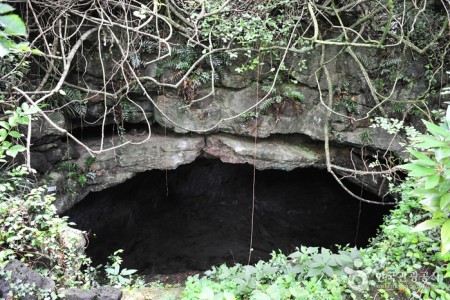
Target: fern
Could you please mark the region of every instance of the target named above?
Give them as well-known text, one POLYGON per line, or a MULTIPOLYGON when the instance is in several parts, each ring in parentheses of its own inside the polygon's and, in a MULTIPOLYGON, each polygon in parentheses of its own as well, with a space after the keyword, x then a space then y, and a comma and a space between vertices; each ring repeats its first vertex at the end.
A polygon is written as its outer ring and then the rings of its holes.
POLYGON ((232 63, 230 58, 229 55, 228 55, 221 53, 220 54, 214 55, 213 54, 211 58, 212 64, 216 72, 216 79, 223 78, 227 78, 228 74, 227 69, 227 67, 230 67, 232 63))
POLYGON ((72 104, 73 108, 73 116, 79 116, 81 117, 85 115, 87 111, 87 106, 78 102, 76 102, 72 104))
POLYGON ((262 85, 261 88, 262 91, 266 93, 276 94, 278 91, 276 87, 272 88, 272 86, 270 85, 262 85))
POLYGON ((172 75, 168 80, 168 82, 173 82, 181 78, 191 66, 195 61, 197 56, 195 52, 192 48, 186 48, 174 47, 172 51, 172 55, 162 63, 157 66, 157 71, 159 70, 158 74, 163 75, 163 69, 171 69, 176 71, 172 75))
POLYGON ((403 114, 406 110, 406 105, 403 103, 393 103, 393 105, 391 107, 391 111, 394 113, 399 114, 403 114))
MULTIPOLYGON (((192 102, 198 93, 198 90, 212 78, 212 69, 214 69, 214 80, 220 80, 220 78, 225 78, 227 73, 227 68, 230 64, 230 58, 222 53, 213 55, 208 59, 198 65, 197 69, 186 78, 183 84, 179 89, 179 94, 182 95, 186 102, 192 102)), ((198 53, 193 48, 187 47, 174 47, 172 51, 172 55, 162 63, 157 66, 157 74, 163 75, 163 69, 171 69, 172 73, 170 78, 166 79, 167 82, 173 82, 182 78, 195 62, 198 58, 198 53)))
POLYGON ((87 180, 94 180, 98 174, 93 170, 91 168, 96 159, 95 157, 88 157, 85 161, 83 169, 78 163, 71 161, 67 161, 59 163, 57 167, 60 171, 67 171, 67 178, 71 179, 75 179, 81 185, 86 184, 87 180))
POLYGON ((169 68, 177 70, 188 70, 193 63, 194 63, 197 58, 197 54, 196 53, 192 48, 186 47, 174 47, 172 51, 172 55, 171 56, 168 60, 163 63, 163 67, 169 68))
POLYGON ((178 61, 174 66, 175 69, 178 70, 186 70, 190 68, 191 64, 190 62, 186 61, 178 61))
POLYGON ((382 69, 380 73, 380 75, 383 75, 388 74, 392 71, 389 69, 382 69))
POLYGON ((133 104, 129 101, 125 99, 121 99, 119 103, 121 109, 122 115, 122 119, 125 121, 129 121, 130 119, 130 117, 135 116, 140 114, 140 110, 133 104))
POLYGON ((71 161, 67 161, 63 162, 60 162, 62 163, 58 164, 57 168, 62 171, 73 172, 77 172, 81 171, 81 167, 76 163, 71 161))
POLYGON ((87 100, 83 99, 82 95, 80 91, 76 89, 70 89, 66 94, 66 99, 70 102, 74 112, 79 116, 83 116, 86 114, 87 108, 87 100))
POLYGON ((130 57, 130 61, 131 65, 134 69, 138 69, 141 64, 141 60, 140 53, 136 51, 132 53, 131 53, 130 57))
POLYGON ((384 61, 380 64, 381 72, 380 70, 380 75, 382 76, 386 74, 388 75, 392 73, 393 69, 393 68, 398 66, 402 63, 402 59, 400 57, 396 57, 384 61))
POLYGON ((370 70, 373 67, 369 60, 368 61, 367 57, 358 52, 355 52, 355 54, 358 59, 365 68, 370 70))
POLYGON ((265 111, 275 103, 275 98, 267 98, 267 99, 260 103, 258 107, 259 110, 261 111, 265 111))
MULTIPOLYGON (((159 66, 159 70, 167 69, 171 69, 177 71, 187 71, 198 58, 197 52, 193 48, 187 47, 174 47, 172 51, 172 56, 159 66)), ((227 71, 226 67, 230 66, 231 62, 230 58, 226 55, 219 53, 211 56, 212 65, 215 71, 215 79, 224 78, 227 76, 227 71)), ((202 75, 203 78, 198 78, 198 74, 191 75, 192 79, 199 83, 204 83, 211 79, 210 71, 203 71, 202 74, 207 73, 210 75, 202 75)))
POLYGON ((400 57, 396 57, 394 58, 393 58, 383 61, 380 66, 381 67, 385 69, 389 68, 393 66, 397 66, 401 64, 402 62, 402 58, 400 57))
MULTIPOLYGON (((47 104, 53 109, 61 109, 67 114, 71 117, 76 118, 83 117, 86 113, 87 110, 86 101, 82 100, 82 96, 81 92, 77 89, 72 88, 68 87, 62 87, 61 92, 52 96, 47 104)), ((48 88, 51 89, 51 87, 48 88)))
POLYGON ((97 173, 92 171, 91 172, 87 172, 85 175, 85 177, 89 180, 93 180, 97 177, 97 173))
POLYGON ((164 71, 162 68, 158 67, 157 66, 155 76, 157 77, 161 77, 163 75, 164 71))
POLYGON ((292 99, 300 101, 304 99, 304 95, 300 92, 299 91, 293 90, 290 88, 289 88, 282 94, 287 98, 292 99))
POLYGON ((194 84, 194 87, 199 87, 204 84, 209 80, 211 79, 211 73, 206 71, 198 71, 194 73, 194 76, 192 76, 192 80, 194 84))
POLYGON ((96 157, 94 157, 90 156, 86 158, 84 166, 86 170, 89 170, 95 162, 96 161, 96 157))
POLYGON ((160 46, 159 43, 152 40, 143 40, 140 42, 140 46, 142 49, 141 51, 148 53, 153 53, 157 52, 160 46))

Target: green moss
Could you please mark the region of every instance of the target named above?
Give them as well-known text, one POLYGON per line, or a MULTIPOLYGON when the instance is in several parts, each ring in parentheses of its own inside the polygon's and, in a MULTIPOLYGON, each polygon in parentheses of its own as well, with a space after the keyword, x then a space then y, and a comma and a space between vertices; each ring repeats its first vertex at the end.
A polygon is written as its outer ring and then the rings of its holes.
POLYGON ((314 151, 307 147, 300 144, 295 144, 297 145, 292 145, 288 147, 293 150, 291 151, 294 152, 299 152, 300 155, 311 161, 315 161, 315 160, 319 159, 319 155, 314 151))

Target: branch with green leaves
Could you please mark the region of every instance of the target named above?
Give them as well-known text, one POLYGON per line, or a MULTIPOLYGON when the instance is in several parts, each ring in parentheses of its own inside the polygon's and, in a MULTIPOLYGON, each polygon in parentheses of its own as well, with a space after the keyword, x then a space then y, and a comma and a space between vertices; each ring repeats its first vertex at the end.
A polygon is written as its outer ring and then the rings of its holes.
POLYGON ((413 142, 409 151, 412 157, 409 163, 399 166, 403 169, 408 171, 408 179, 403 185, 404 197, 417 199, 425 210, 430 214, 431 218, 417 225, 412 231, 424 231, 439 227, 441 231, 441 252, 444 255, 450 251, 450 106, 447 110, 447 115, 441 124, 437 125, 426 121, 424 121, 428 134, 419 135, 413 142))
POLYGON ((11 5, 4 3, 0 2, 0 58, 4 57, 10 53, 29 52, 40 53, 36 50, 32 51, 29 47, 29 43, 26 41, 16 42, 14 38, 23 37, 27 37, 27 32, 25 24, 22 20, 17 14, 13 14, 14 9, 11 5))

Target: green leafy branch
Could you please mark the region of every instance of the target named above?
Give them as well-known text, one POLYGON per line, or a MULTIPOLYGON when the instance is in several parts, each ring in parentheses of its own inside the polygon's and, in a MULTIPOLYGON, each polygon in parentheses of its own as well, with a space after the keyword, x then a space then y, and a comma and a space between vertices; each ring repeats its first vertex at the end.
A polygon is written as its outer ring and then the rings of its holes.
POLYGON ((130 288, 136 285, 138 286, 143 284, 139 278, 134 278, 133 275, 138 271, 134 269, 121 268, 121 266, 123 259, 118 255, 124 251, 120 249, 111 254, 108 258, 110 262, 106 264, 105 268, 106 276, 108 280, 110 285, 120 288, 130 288))
POLYGON ((25 24, 17 14, 10 13, 15 9, 11 5, 0 2, 0 58, 4 57, 10 53, 23 52, 31 51, 28 46, 28 42, 24 42, 16 43, 12 38, 20 36, 27 36, 26 28, 25 24))
POLYGON ((8 156, 12 158, 16 157, 18 153, 25 151, 26 147, 22 145, 15 142, 15 141, 23 136, 18 130, 18 125, 27 125, 31 114, 35 113, 34 109, 25 103, 18 107, 14 110, 9 110, 5 112, 6 117, 4 120, 0 120, 0 163, 6 162, 5 157, 8 156))
POLYGON ((413 158, 410 163, 400 166, 408 172, 409 179, 404 185, 410 189, 405 189, 407 197, 416 198, 422 206, 422 208, 432 214, 432 218, 420 223, 412 231, 423 231, 432 229, 437 227, 441 227, 441 252, 444 255, 450 251, 450 129, 450 108, 448 108, 446 116, 443 123, 437 125, 423 120, 429 134, 419 135, 415 140, 412 148, 408 149, 413 158))

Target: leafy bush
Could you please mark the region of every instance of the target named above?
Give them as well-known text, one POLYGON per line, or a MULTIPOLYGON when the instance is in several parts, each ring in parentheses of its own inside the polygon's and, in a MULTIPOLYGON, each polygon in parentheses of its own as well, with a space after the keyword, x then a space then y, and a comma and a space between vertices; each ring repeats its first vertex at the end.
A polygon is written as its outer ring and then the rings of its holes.
POLYGON ((347 278, 344 268, 353 264, 352 255, 356 259, 359 255, 356 249, 349 251, 342 251, 338 254, 333 254, 327 249, 321 249, 314 247, 302 247, 295 252, 288 256, 281 254, 272 253, 272 258, 269 262, 260 261, 254 266, 249 265, 245 266, 238 264, 232 267, 225 266, 213 267, 211 271, 206 272, 207 276, 200 279, 197 275, 188 279, 183 299, 316 299, 340 299, 345 290, 345 282, 347 278))
MULTIPOLYGON (((82 276, 80 266, 87 265, 91 262, 75 244, 80 242, 74 235, 67 234, 70 230, 67 218, 61 218, 57 215, 56 210, 52 203, 54 198, 47 194, 44 187, 38 187, 27 177, 28 171, 24 165, 0 171, 0 266, 5 266, 11 258, 17 258, 50 270, 48 275, 69 285, 80 283, 82 276)), ((8 111, 5 120, 0 122, 0 161, 6 163, 11 158, 15 158, 18 154, 27 148, 19 143, 21 135, 17 127, 22 124, 28 124, 30 116, 34 111, 25 103, 13 110, 8 111)))
POLYGON ((1 189, 5 191, 0 197, 0 244, 1 248, 0 255, 0 265, 4 266, 11 258, 17 258, 49 271, 46 275, 69 286, 86 283, 84 275, 81 271, 81 267, 90 265, 90 260, 83 253, 85 241, 80 236, 71 235, 67 217, 59 217, 53 204, 54 198, 47 194, 43 187, 36 188, 24 177, 26 170, 23 166, 8 172, 5 181, 0 182, 1 189))
MULTIPOLYGON (((54 280, 58 287, 83 287, 97 286, 102 280, 100 266, 95 268, 91 266, 91 259, 85 255, 84 250, 87 242, 81 231, 77 231, 71 228, 67 217, 59 217, 53 203, 55 199, 52 195, 48 194, 46 187, 38 187, 29 177, 27 166, 12 166, 0 169, 0 271, 13 259, 19 259, 35 269, 42 274, 54 280)), ((0 162, 7 164, 21 152, 25 151, 26 147, 20 144, 21 133, 17 127, 28 123, 34 110, 25 103, 13 110, 9 110, 4 121, 0 121, 0 162)), ((136 271, 124 269, 120 270, 121 259, 115 254, 111 263, 105 267, 105 272, 108 279, 108 284, 119 287, 133 286, 142 284, 141 280, 129 276, 136 271)), ((32 294, 36 291, 27 283, 16 283, 11 283, 13 296, 32 294)), ((90 175, 88 171, 96 159, 91 158, 86 161, 84 168, 75 170, 79 181, 81 176, 86 179, 90 175)))
POLYGON ((413 232, 412 228, 427 216, 420 211, 420 204, 412 199, 406 199, 401 201, 398 208, 392 211, 390 216, 386 217, 385 223, 381 227, 381 233, 371 242, 372 246, 362 250, 364 265, 371 266, 371 293, 381 293, 387 295, 389 299, 396 296, 400 297, 404 295, 417 299, 448 299, 450 292, 448 285, 448 279, 450 275, 450 269, 447 264, 450 257, 442 257, 439 252, 439 236, 437 231, 430 231, 428 235, 423 232, 413 232), (436 295, 431 298, 431 290, 436 295), (436 291, 440 291, 441 296, 437 296, 436 291))
POLYGON ((14 110, 9 110, 5 112, 7 117, 5 120, 0 121, 0 163, 7 163, 6 157, 15 158, 17 154, 26 150, 25 146, 22 145, 17 142, 22 135, 18 130, 18 126, 28 124, 29 120, 29 115, 33 114, 35 110, 31 108, 25 103, 18 107, 14 110))
POLYGON ((7 55, 11 52, 20 52, 29 50, 28 43, 16 43, 10 38, 17 36, 26 36, 27 34, 25 25, 18 15, 10 13, 15 9, 11 5, 4 3, 0 3, 0 26, 4 28, 0 33, 0 58, 1 58, 7 55))
POLYGON ((443 255, 450 251, 450 129, 450 107, 447 111, 447 115, 443 121, 439 126, 426 121, 424 123, 429 133, 417 136, 413 142, 409 151, 414 158, 410 163, 400 166, 404 169, 409 170, 408 174, 409 178, 403 185, 404 197, 416 199, 421 203, 423 209, 431 213, 432 218, 421 223, 416 226, 412 231, 422 231, 432 229, 436 227, 441 227, 441 251, 443 255))
MULTIPOLYGON (((39 187, 33 181, 29 179, 27 166, 18 166, 0 169, 0 272, 13 259, 18 259, 30 266, 43 275, 54 280, 58 287, 86 287, 97 286, 103 282, 101 266, 94 268, 91 264, 91 259, 85 255, 84 250, 87 243, 83 232, 72 229, 67 217, 59 217, 53 203, 55 199, 52 195, 48 194, 46 187, 39 187)), ((7 162, 21 152, 26 150, 25 146, 19 144, 20 134, 17 128, 20 124, 28 124, 30 110, 27 105, 23 105, 14 111, 9 111, 8 121, 0 121, 0 161, 7 162)), ((108 284, 121 288, 142 285, 142 281, 135 277, 131 277, 135 270, 120 269, 121 259, 116 253, 111 257, 112 262, 106 266, 104 271, 108 284)), ((21 283, 15 282, 11 284, 13 296, 28 295, 37 292, 27 282, 21 283)), ((85 168, 89 169, 95 160, 89 158, 85 164, 85 168)))

